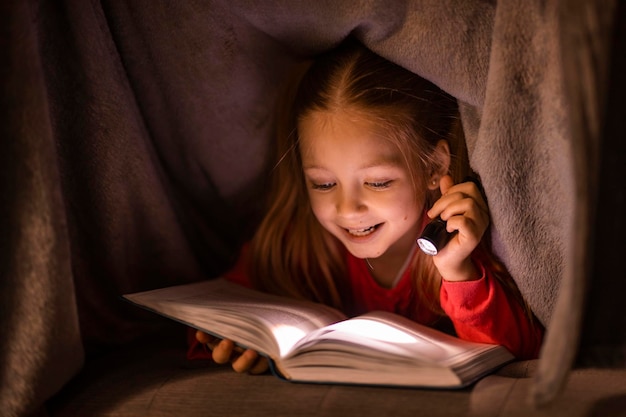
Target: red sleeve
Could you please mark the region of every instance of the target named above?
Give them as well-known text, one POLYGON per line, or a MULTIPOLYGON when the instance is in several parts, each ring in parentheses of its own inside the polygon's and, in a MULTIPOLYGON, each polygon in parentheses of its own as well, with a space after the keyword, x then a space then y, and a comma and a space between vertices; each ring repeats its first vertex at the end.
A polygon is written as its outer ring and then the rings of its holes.
POLYGON ((196 329, 189 327, 187 329, 187 341, 188 347, 186 357, 189 360, 203 360, 212 359, 212 353, 210 349, 205 345, 199 342, 195 337, 196 329))
POLYGON ((223 275, 223 277, 230 281, 246 287, 251 288, 252 286, 251 281, 249 276, 250 252, 250 245, 246 243, 242 248, 237 261, 233 268, 223 275))
MULTIPOLYGON (((249 245, 245 245, 242 249, 237 262, 232 269, 223 275, 223 277, 230 281, 246 287, 252 287, 248 273, 249 255, 249 245)), ((211 350, 206 346, 197 341, 195 337, 196 330, 192 328, 189 328, 187 338, 188 346, 187 355, 187 359, 211 359, 211 350)))
POLYGON ((440 296, 441 306, 452 321, 458 336, 463 339, 478 342, 498 344, 505 346, 518 360, 538 358, 544 330, 539 322, 530 319, 521 305, 508 294, 497 280, 481 265, 477 265, 482 271, 482 277, 474 281, 454 282, 442 280, 440 296))

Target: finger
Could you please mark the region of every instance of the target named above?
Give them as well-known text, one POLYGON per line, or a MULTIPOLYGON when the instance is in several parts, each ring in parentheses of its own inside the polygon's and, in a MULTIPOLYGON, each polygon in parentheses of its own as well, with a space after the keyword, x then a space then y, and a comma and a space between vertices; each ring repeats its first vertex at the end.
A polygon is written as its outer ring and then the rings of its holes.
POLYGON ((220 343, 222 339, 219 338, 201 331, 197 331, 196 334, 196 339, 201 343, 205 345, 212 351, 214 350, 216 346, 220 343))
POLYGON ((233 353, 234 348, 234 344, 231 340, 224 339, 219 342, 212 350, 212 356, 214 361, 219 364, 223 364, 229 362, 233 353))
POLYGON ((451 176, 449 175, 444 175, 440 180, 439 187, 440 185, 440 189, 442 196, 446 194, 450 188, 454 186, 454 182, 451 176))
POLYGON ((197 330, 195 334, 196 340, 201 343, 204 344, 208 344, 215 339, 214 337, 210 335, 199 330, 197 330))
POLYGON ((456 216, 463 216, 468 218, 480 225, 488 225, 490 220, 489 213, 485 210, 472 198, 459 194, 460 197, 448 203, 444 210, 440 214, 440 216, 445 222, 456 216))
POLYGON ((454 183, 451 176, 445 174, 440 180, 439 185, 442 197, 440 197, 430 209, 426 214, 432 219, 438 216, 445 206, 444 202, 443 197, 449 192, 450 188, 454 186, 454 183))
POLYGON ((458 231, 456 238, 460 245, 467 247, 471 247, 471 250, 467 250, 468 254, 476 247, 482 238, 487 227, 479 221, 478 222, 466 216, 452 216, 447 223, 447 229, 449 232, 458 231))
POLYGON ((259 356, 256 362, 251 368, 249 372, 250 373, 256 375, 265 373, 269 368, 269 362, 267 358, 259 355, 259 356))
POLYGON ((247 349, 238 357, 232 361, 232 367, 234 371, 240 373, 245 372, 250 370, 256 362, 259 356, 257 352, 251 349, 247 349))
POLYGON ((449 217, 455 214, 460 214, 456 211, 452 212, 447 208, 455 202, 469 198, 473 201, 479 209, 487 213, 488 213, 488 206, 476 184, 472 182, 466 182, 447 188, 446 194, 436 201, 428 212, 428 217, 433 218, 439 216, 444 212, 447 214, 441 218, 449 217))
POLYGON ((468 181, 454 185, 449 190, 448 188, 447 194, 456 193, 461 193, 465 195, 474 199, 479 205, 482 209, 488 210, 488 206, 483 192, 480 187, 476 182, 472 181, 468 181))
POLYGON ((456 191, 463 193, 468 196, 475 200, 480 208, 488 212, 488 205, 484 193, 479 185, 475 182, 471 181, 466 181, 468 182, 461 183, 455 186, 456 191))

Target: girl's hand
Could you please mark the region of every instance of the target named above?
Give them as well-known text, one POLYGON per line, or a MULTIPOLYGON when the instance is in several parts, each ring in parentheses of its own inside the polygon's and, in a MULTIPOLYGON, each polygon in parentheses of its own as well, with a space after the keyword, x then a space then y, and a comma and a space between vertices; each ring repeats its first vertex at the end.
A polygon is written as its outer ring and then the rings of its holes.
POLYGON ((267 371, 269 367, 267 358, 260 356, 256 351, 249 349, 245 350, 237 346, 230 340, 217 338, 200 331, 196 331, 196 338, 199 342, 207 345, 212 350, 212 357, 215 362, 219 364, 231 363, 233 370, 239 373, 247 372, 251 374, 261 374, 267 371))
POLYGON ((440 181, 440 188, 442 196, 426 214, 431 218, 439 217, 448 223, 446 228, 448 232, 458 232, 438 254, 432 258, 441 275, 448 281, 465 281, 481 278, 470 257, 470 256, 481 240, 489 224, 490 220, 488 207, 478 187, 472 182, 467 182, 454 185, 452 178, 446 174, 440 181))

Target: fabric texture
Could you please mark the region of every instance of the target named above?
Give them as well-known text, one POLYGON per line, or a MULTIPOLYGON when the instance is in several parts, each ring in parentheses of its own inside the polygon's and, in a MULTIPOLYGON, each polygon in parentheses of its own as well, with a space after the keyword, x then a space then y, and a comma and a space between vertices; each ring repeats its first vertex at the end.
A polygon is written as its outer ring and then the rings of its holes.
POLYGON ((120 294, 215 277, 231 267, 241 243, 248 239, 262 211, 273 126, 273 106, 285 77, 297 62, 334 46, 352 34, 377 53, 431 80, 460 101, 471 166, 481 177, 491 210, 494 250, 508 267, 533 311, 548 329, 536 373, 530 384, 534 403, 548 403, 560 392, 579 352, 580 363, 624 366, 625 322, 609 308, 621 308, 619 294, 624 294, 623 270, 618 268, 624 228, 614 211, 599 211, 597 204, 623 210, 623 147, 619 101, 608 97, 619 97, 619 57, 623 55, 623 6, 614 0, 542 1, 429 0, 336 2, 224 0, 172 2, 158 1, 7 0, 0 4, 0 155, 1 241, 0 302, 0 406, 7 417, 34 413, 84 365, 103 352, 162 330, 163 322, 120 301, 120 294), (612 153, 604 143, 622 150, 612 153))
POLYGON ((352 415, 367 417, 391 416, 400 417, 561 417, 565 415, 573 417, 622 417, 626 414, 624 387, 626 383, 626 369, 583 369, 573 370, 560 396, 546 406, 537 409, 526 401, 537 367, 537 361, 514 362, 466 389, 444 390, 430 390, 313 384, 296 384, 283 381, 271 375, 238 375, 228 367, 200 361, 185 361, 184 350, 171 344, 157 348, 143 343, 104 356, 96 361, 89 361, 81 375, 65 387, 49 406, 49 417, 103 416, 112 417, 140 416, 145 417, 202 417, 235 416, 242 417, 273 416, 330 417, 352 415))

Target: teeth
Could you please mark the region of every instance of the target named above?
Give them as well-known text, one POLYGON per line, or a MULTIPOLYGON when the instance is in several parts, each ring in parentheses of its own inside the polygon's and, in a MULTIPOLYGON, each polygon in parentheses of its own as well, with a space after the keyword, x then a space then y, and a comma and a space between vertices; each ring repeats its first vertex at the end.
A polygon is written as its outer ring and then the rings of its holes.
POLYGON ((351 235, 359 237, 365 236, 371 233, 375 230, 375 226, 371 226, 371 227, 356 230, 352 229, 347 229, 347 230, 351 235))

